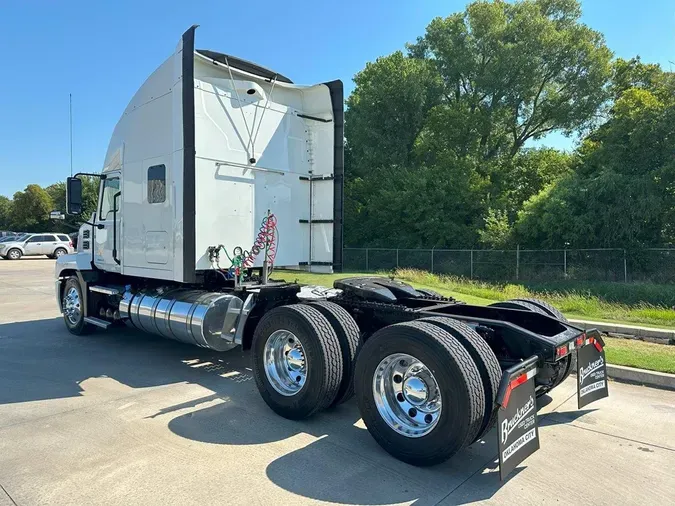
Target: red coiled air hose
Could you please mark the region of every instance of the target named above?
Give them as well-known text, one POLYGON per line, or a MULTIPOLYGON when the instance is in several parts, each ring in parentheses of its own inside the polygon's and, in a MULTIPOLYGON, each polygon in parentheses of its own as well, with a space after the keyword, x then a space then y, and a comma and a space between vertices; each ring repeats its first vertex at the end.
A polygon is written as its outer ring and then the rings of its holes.
POLYGON ((242 267, 247 268, 251 267, 254 263, 255 257, 259 254, 261 250, 265 250, 267 263, 272 267, 276 256, 277 246, 277 234, 276 232, 277 220, 274 214, 268 214, 262 221, 255 241, 248 255, 243 262, 242 267))

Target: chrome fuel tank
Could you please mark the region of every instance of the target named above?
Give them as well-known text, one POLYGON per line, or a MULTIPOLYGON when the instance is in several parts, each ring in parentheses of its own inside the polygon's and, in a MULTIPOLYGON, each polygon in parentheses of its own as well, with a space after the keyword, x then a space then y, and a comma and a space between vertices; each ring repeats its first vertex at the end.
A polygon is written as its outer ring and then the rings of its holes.
POLYGON ((163 290, 149 290, 133 293, 126 291, 119 306, 120 316, 140 330, 194 345, 219 351, 226 351, 235 347, 234 338, 243 304, 242 300, 234 295, 200 290, 177 289, 173 290, 163 290))

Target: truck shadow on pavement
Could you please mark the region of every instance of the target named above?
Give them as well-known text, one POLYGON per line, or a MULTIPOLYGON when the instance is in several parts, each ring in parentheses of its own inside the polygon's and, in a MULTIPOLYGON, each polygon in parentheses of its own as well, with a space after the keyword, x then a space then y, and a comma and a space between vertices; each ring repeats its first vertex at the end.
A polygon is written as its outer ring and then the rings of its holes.
MULTIPOLYGON (((491 498, 503 485, 498 476, 496 438, 493 431, 445 463, 431 468, 417 468, 396 460, 381 449, 362 424, 354 400, 301 422, 290 421, 277 416, 266 406, 258 394, 251 372, 249 353, 236 350, 225 353, 217 353, 129 330, 110 330, 80 337, 68 334, 60 318, 27 322, 0 324, 0 394, 0 405, 80 396, 83 391, 81 383, 91 378, 110 378, 133 389, 189 382, 202 386, 213 393, 177 404, 149 408, 145 419, 164 422, 174 434, 193 441, 222 445, 253 445, 272 444, 270 451, 282 455, 267 465, 266 476, 278 486, 303 497, 346 504, 380 504, 413 501, 417 504, 462 504, 491 498)), ((568 423, 575 413, 567 413, 561 418, 546 416, 544 424, 568 423)), ((513 478, 528 465, 526 461, 508 479, 513 478)))

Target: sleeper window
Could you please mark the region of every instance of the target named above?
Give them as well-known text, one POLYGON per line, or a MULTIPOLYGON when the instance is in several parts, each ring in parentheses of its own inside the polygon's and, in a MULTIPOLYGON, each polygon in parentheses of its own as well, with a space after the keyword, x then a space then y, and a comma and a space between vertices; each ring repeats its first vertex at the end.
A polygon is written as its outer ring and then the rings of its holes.
POLYGON ((148 167, 148 172, 147 201, 151 204, 164 202, 166 197, 166 173, 165 164, 148 167))

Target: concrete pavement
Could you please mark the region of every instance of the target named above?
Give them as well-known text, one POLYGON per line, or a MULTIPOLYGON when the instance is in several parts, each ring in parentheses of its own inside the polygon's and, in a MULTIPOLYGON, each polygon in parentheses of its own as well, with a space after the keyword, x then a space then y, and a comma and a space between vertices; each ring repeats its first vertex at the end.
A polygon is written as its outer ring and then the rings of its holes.
POLYGON ((495 431, 448 462, 433 468, 416 468, 399 462, 381 450, 362 425, 354 401, 303 422, 292 422, 274 415, 260 399, 251 376, 248 353, 236 351, 219 354, 130 331, 108 331, 81 338, 68 334, 58 314, 52 291, 53 260, 29 259, 0 262, 0 504, 251 504, 458 504, 664 504, 675 495, 675 392, 611 382, 610 397, 577 411, 574 382, 569 380, 544 399, 539 412, 541 449, 530 457, 503 484, 498 480, 495 431))

